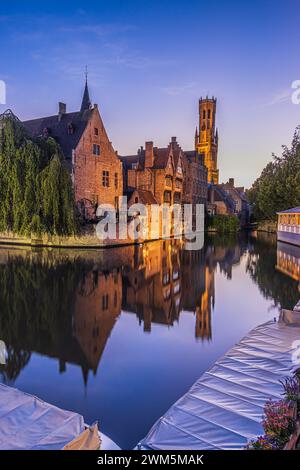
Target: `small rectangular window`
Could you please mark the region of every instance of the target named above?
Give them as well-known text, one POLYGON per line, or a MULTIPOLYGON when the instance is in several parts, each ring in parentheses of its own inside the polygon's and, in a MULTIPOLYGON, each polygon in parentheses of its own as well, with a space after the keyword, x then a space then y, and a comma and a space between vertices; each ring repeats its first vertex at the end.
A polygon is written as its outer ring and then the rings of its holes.
POLYGON ((118 173, 115 173, 114 184, 115 182, 115 188, 117 191, 118 187, 118 173))
POLYGON ((211 117, 211 111, 209 108, 208 113, 208 119, 212 118, 211 117))
POLYGON ((94 130, 94 135, 97 136, 99 135, 99 129, 95 127, 94 130))
POLYGON ((102 185, 105 187, 109 187, 109 171, 103 171, 102 174, 102 185))
POLYGON ((93 154, 97 156, 101 155, 100 154, 100 146, 97 144, 93 144, 93 154))
POLYGON ((109 306, 109 298, 107 294, 105 295, 103 295, 102 298, 102 310, 107 310, 109 306))

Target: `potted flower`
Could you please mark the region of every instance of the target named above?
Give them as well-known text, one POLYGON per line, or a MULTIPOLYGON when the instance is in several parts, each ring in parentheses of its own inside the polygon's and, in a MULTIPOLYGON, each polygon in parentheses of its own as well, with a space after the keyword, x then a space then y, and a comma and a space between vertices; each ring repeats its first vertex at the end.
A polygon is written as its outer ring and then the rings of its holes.
POLYGON ((289 404, 286 400, 274 401, 270 400, 265 404, 264 411, 265 416, 262 423, 264 430, 266 434, 278 449, 282 449, 289 440, 291 435, 295 432, 295 420, 293 416, 291 416, 291 409, 289 404))
POLYGON ((264 415, 262 424, 265 432, 265 435, 259 437, 248 444, 246 448, 253 450, 268 450, 279 449, 290 450, 295 449, 300 435, 300 422, 299 418, 300 414, 300 369, 297 369, 293 376, 281 381, 284 390, 283 393, 284 399, 277 401, 270 400, 265 404, 264 411, 264 415))
POLYGON ((262 435, 264 436, 260 436, 255 440, 251 440, 246 447, 247 450, 274 450, 277 448, 273 441, 272 440, 268 435, 262 435))

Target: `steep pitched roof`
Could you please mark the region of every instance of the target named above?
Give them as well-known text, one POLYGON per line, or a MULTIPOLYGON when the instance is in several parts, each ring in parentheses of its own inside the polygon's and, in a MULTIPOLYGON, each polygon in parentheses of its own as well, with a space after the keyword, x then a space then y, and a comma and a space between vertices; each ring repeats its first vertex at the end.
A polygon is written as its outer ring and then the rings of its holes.
POLYGON ((139 163, 140 159, 140 154, 135 154, 137 155, 133 155, 123 156, 119 155, 119 158, 122 162, 125 167, 125 168, 129 169, 132 168, 132 165, 139 163))
POLYGON ((80 111, 81 113, 85 111, 90 109, 92 105, 91 104, 91 99, 90 101, 88 86, 87 81, 86 79, 85 86, 82 102, 80 111))
POLYGON ((169 147, 165 148, 160 148, 154 147, 154 168, 161 169, 159 168, 164 168, 167 166, 169 158, 170 151, 169 147))
MULTIPOLYGON (((172 140, 168 146, 163 148, 153 147, 154 162, 153 163, 153 169, 163 169, 167 167, 169 160, 171 154, 173 158, 173 163, 176 170, 180 158, 184 153, 183 151, 174 138, 172 140)), ((126 169, 130 169, 134 165, 138 164, 138 169, 142 170, 144 169, 145 155, 145 149, 142 148, 136 155, 121 156, 119 157, 123 163, 126 169)))
POLYGON ((149 204, 157 204, 157 201, 151 191, 139 189, 137 189, 133 192, 133 196, 136 192, 138 194, 139 202, 146 205, 149 204))
POLYGON ((233 210, 234 212, 235 208, 235 204, 234 201, 230 195, 226 193, 226 192, 222 186, 223 185, 215 185, 209 184, 209 188, 210 188, 214 189, 217 195, 217 198, 215 195, 215 200, 218 201, 223 201, 229 209, 233 210))
MULTIPOLYGON (((153 147, 154 159, 154 163, 152 169, 158 169, 165 168, 168 163, 170 150, 169 147, 163 148, 153 147)), ((126 169, 130 169, 134 165, 138 164, 138 169, 142 170, 144 169, 145 155, 145 150, 143 149, 137 155, 119 156, 119 157, 123 163, 126 169)))
POLYGON ((57 141, 61 148, 66 159, 69 160, 72 158, 72 150, 76 148, 81 138, 92 115, 93 111, 89 95, 88 85, 86 79, 84 92, 80 111, 69 113, 61 113, 54 115, 31 120, 23 121, 24 126, 31 138, 45 137, 46 136, 52 137, 57 141))
POLYGON ((185 154, 187 158, 191 159, 195 159, 195 158, 197 154, 198 153, 194 150, 190 150, 192 151, 184 151, 184 155, 185 154))
POLYGON ((72 159, 72 150, 76 148, 93 112, 93 109, 88 109, 82 112, 66 113, 59 117, 58 115, 44 117, 23 122, 24 126, 31 137, 34 138, 45 136, 45 132, 51 137, 55 138, 55 139, 61 147, 66 159, 72 159))

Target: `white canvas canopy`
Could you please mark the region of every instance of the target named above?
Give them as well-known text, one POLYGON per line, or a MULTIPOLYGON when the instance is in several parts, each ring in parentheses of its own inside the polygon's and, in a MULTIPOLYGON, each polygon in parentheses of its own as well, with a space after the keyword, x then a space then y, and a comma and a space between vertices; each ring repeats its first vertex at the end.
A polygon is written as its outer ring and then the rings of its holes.
MULTIPOLYGON (((0 384, 0 450, 60 450, 84 432, 85 426, 83 417, 76 413, 64 410, 43 401, 33 396, 13 388, 0 384)), ((108 438, 101 433, 101 449, 105 450, 120 449, 108 438)))
POLYGON ((292 360, 296 345, 295 341, 300 340, 300 327, 299 322, 289 326, 283 321, 279 322, 268 322, 255 328, 234 347, 215 363, 213 367, 202 375, 189 391, 170 408, 165 415, 156 422, 148 434, 139 444, 137 448, 148 449, 189 449, 193 450, 204 449, 242 449, 248 441, 264 433, 261 424, 264 405, 267 400, 271 398, 275 400, 282 398, 282 386, 278 381, 291 374, 292 370, 296 367, 292 360))

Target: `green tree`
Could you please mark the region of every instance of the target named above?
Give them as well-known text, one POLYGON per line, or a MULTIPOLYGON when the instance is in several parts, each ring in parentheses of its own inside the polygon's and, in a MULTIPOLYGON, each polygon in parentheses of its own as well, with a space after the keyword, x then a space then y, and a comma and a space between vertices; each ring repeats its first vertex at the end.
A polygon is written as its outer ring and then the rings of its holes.
POLYGON ((65 159, 56 141, 51 138, 34 141, 29 139, 20 121, 12 113, 0 116, 0 231, 11 231, 21 234, 35 233, 39 235, 46 233, 61 235, 67 235, 74 234, 77 229, 74 198, 71 178, 65 163, 65 159))
POLYGON ((300 205, 300 126, 296 128, 292 142, 291 147, 283 146, 282 156, 273 155, 273 159, 263 170, 259 177, 248 191, 248 196, 253 208, 254 217, 258 220, 266 219, 273 220, 276 218, 276 212, 300 205))

